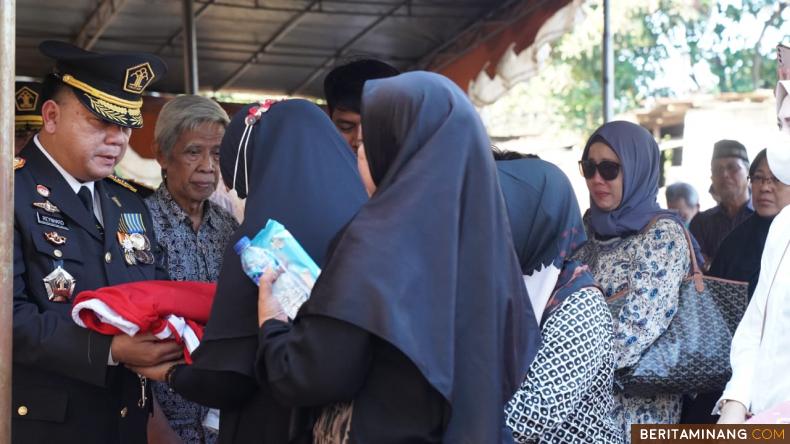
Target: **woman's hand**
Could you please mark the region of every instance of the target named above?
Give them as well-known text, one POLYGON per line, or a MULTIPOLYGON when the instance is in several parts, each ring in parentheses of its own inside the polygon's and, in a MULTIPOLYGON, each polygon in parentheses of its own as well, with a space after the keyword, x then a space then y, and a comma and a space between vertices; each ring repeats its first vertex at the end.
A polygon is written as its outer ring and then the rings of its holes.
POLYGON ((280 304, 272 293, 272 286, 281 273, 280 269, 274 270, 270 268, 260 277, 259 284, 258 307, 258 316, 259 326, 269 319, 276 319, 288 322, 287 318, 280 304))
POLYGON ((172 366, 185 363, 186 362, 182 359, 174 361, 170 361, 151 366, 135 366, 127 365, 125 366, 134 372, 151 380, 166 382, 165 379, 167 372, 172 366))
POLYGON ((720 417, 717 423, 720 424, 741 424, 745 422, 747 418, 747 408, 740 402, 732 400, 725 401, 720 410, 720 417))

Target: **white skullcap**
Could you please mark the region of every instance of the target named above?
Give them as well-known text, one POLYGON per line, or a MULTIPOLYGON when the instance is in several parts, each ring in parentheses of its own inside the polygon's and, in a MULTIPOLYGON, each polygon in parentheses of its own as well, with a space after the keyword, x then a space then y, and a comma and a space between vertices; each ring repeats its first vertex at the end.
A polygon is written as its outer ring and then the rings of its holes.
POLYGON ((768 166, 775 177, 785 184, 790 186, 790 136, 781 132, 770 144, 767 149, 767 160, 768 166))

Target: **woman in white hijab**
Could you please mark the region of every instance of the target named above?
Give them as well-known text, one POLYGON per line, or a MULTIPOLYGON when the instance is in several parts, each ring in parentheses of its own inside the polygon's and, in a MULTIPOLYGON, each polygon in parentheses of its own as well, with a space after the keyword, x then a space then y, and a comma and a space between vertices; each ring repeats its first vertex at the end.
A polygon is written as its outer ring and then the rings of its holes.
MULTIPOLYGON (((714 412, 720 410, 719 424, 742 423, 754 414, 758 414, 790 400, 790 378, 786 377, 790 362, 790 337, 787 333, 787 327, 790 323, 790 207, 785 207, 775 218, 770 228, 762 258, 760 276, 754 294, 743 318, 734 335, 731 350, 732 375, 714 412)), ((770 169, 778 181, 790 185, 790 136, 782 135, 777 143, 772 144, 767 151, 767 159, 770 169)))

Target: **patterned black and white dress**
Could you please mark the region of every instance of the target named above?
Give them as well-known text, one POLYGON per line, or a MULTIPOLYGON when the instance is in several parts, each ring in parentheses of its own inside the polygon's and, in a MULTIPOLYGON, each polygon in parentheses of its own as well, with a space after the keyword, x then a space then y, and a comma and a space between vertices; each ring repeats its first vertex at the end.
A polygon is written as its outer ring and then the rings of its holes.
POLYGON ((541 331, 542 343, 523 383, 505 408, 506 422, 516 442, 521 443, 531 442, 565 444, 588 443, 617 444, 622 442, 622 433, 611 415, 613 408, 612 388, 613 384, 614 356, 612 345, 612 319, 601 292, 596 287, 586 287, 569 295, 565 301, 546 321, 541 331))

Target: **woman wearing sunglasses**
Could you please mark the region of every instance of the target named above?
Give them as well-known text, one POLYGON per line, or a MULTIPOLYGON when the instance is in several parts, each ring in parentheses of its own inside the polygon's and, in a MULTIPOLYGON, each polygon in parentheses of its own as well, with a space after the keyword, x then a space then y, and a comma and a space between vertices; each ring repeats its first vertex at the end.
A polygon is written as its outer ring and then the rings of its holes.
MULTIPOLYGON (((634 366, 642 354, 667 328, 677 310, 679 288, 690 267, 690 256, 683 225, 674 213, 661 209, 657 203, 659 168, 659 149, 653 137, 642 127, 628 122, 617 121, 604 124, 589 138, 579 165, 590 193, 590 208, 584 219, 589 240, 574 257, 588 264, 593 275, 600 284, 613 312, 615 370, 634 366)), ((615 388, 615 417, 621 426, 625 442, 630 442, 630 424, 679 422, 682 403, 681 395, 659 394, 649 397, 636 397, 615 388)))

